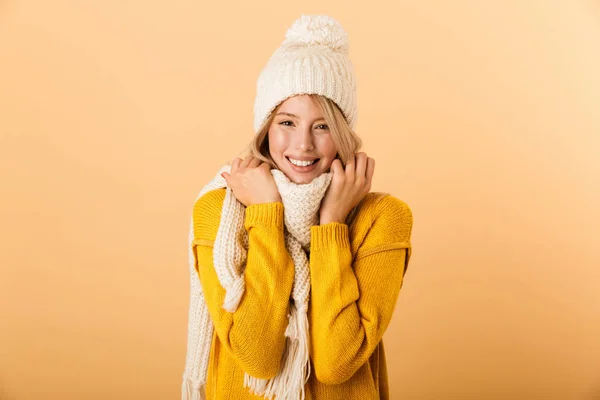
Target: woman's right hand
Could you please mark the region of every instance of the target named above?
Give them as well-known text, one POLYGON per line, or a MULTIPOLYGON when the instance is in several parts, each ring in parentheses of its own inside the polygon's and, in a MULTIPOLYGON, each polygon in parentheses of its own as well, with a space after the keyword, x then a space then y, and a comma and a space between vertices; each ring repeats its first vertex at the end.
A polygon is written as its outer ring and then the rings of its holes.
POLYGON ((253 204, 269 203, 274 202, 281 202, 282 200, 272 174, 270 165, 251 155, 249 155, 243 159, 237 158, 233 160, 230 173, 224 172, 221 174, 233 192, 238 201, 239 201, 247 207, 253 204))

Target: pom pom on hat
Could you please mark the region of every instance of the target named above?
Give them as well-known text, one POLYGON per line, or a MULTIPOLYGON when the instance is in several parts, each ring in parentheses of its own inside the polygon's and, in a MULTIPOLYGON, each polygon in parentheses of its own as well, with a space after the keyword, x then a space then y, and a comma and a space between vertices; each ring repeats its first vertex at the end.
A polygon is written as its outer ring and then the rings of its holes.
POLYGON ((301 15, 287 31, 285 37, 284 44, 295 45, 305 45, 309 46, 320 45, 329 47, 333 51, 339 52, 347 55, 349 46, 347 34, 343 29, 340 23, 331 17, 324 15, 301 15))
POLYGON ((338 21, 328 15, 302 15, 287 30, 282 44, 275 51, 259 75, 254 106, 254 132, 258 133, 261 127, 276 107, 288 98, 300 94, 317 94, 328 98, 338 105, 351 129, 354 129, 357 117, 356 102, 356 85, 353 65, 348 56, 349 45, 347 34, 338 21))

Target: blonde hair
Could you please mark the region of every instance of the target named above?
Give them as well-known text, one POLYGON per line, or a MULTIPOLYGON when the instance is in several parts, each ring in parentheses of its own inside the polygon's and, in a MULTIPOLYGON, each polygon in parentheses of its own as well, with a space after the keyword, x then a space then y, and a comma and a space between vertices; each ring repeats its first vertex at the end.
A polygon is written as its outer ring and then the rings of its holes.
MULTIPOLYGON (((347 161, 362 147, 362 141, 358 135, 351 129, 342 112, 335 102, 328 98, 317 94, 309 94, 310 97, 316 100, 317 104, 323 113, 337 151, 336 158, 340 160, 345 167, 347 161)), ((261 160, 270 164, 272 168, 278 168, 269 153, 268 140, 268 130, 276 114, 282 103, 280 103, 271 113, 249 144, 239 157, 243 158, 249 154, 261 160)))

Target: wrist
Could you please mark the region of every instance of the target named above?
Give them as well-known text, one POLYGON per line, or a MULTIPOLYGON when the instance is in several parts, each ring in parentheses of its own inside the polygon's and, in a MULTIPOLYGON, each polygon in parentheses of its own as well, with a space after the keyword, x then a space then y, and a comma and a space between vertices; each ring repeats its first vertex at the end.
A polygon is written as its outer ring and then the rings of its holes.
POLYGON ((334 215, 326 215, 326 214, 320 216, 320 225, 323 225, 334 222, 341 223, 345 223, 345 217, 338 216, 334 215))
POLYGON ((265 197, 260 199, 254 199, 256 200, 250 202, 249 205, 264 204, 279 203, 277 202, 282 203, 282 201, 281 197, 278 197, 273 196, 269 197, 265 197))
POLYGON ((270 202, 273 203, 278 202, 282 202, 282 199, 278 192, 277 194, 274 195, 269 197, 266 202, 270 202))

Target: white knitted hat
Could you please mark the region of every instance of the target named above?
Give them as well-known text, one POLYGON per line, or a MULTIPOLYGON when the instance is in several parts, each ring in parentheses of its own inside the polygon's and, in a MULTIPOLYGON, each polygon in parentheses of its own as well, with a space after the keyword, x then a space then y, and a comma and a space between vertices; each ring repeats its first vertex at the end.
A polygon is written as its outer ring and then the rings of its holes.
POLYGON ((357 116, 356 105, 356 84, 353 65, 348 57, 349 45, 347 35, 339 22, 330 16, 322 15, 301 15, 287 31, 283 42, 271 57, 259 76, 257 83, 257 91, 254 106, 254 130, 256 134, 264 122, 279 103, 292 96, 300 94, 320 94, 334 101, 341 110, 351 128, 354 128, 357 116))

